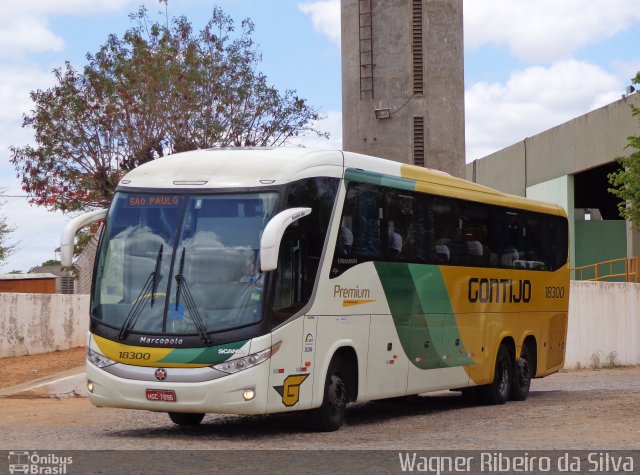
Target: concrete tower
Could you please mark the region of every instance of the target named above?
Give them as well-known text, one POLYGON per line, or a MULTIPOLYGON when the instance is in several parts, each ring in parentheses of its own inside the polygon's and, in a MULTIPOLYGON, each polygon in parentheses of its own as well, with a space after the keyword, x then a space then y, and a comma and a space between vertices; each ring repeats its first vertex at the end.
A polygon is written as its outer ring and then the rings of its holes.
POLYGON ((455 176, 464 177, 465 158, 464 123, 463 0, 342 0, 342 18, 343 148, 349 151, 367 154, 445 171, 455 176))

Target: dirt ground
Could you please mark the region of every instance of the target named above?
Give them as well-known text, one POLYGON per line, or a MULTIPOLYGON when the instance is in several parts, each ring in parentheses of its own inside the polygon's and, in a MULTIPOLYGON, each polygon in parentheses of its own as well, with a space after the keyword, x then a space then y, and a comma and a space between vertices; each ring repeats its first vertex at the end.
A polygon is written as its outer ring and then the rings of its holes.
MULTIPOLYGON (((324 434, 309 431, 303 414, 294 413, 265 416, 240 416, 208 414, 200 426, 192 428, 176 427, 164 413, 93 407, 87 398, 54 399, 48 398, 5 398, 1 400, 0 427, 0 449, 11 450, 19 448, 58 450, 84 449, 91 450, 128 450, 133 449, 176 450, 203 450, 218 449, 233 450, 264 449, 331 450, 345 448, 360 450, 446 450, 462 449, 539 450, 556 449, 569 450, 638 449, 640 445, 640 368, 593 369, 564 371, 533 382, 531 395, 526 402, 509 402, 502 406, 482 406, 455 393, 445 392, 398 401, 358 403, 350 406, 345 425, 339 432, 324 434)), ((33 380, 84 364, 84 347, 44 354, 0 359, 1 386, 5 387, 33 380)), ((172 473, 181 472, 179 461, 174 461, 172 473)))
MULTIPOLYGON (((21 448, 56 450, 86 449, 91 450, 125 450, 138 449, 169 450, 283 450, 330 450, 347 448, 357 450, 489 450, 614 450, 637 450, 640 446, 640 368, 585 370, 559 373, 534 382, 530 396, 526 402, 510 402, 501 406, 483 406, 455 393, 445 392, 403 400, 379 401, 353 404, 348 408, 345 426, 336 432, 327 434, 309 431, 304 414, 294 413, 263 416, 240 416, 208 414, 200 426, 189 428, 176 427, 165 413, 93 407, 87 398, 53 399, 48 398, 32 399, 8 398, 0 400, 0 449, 12 450, 21 448)), ((182 473, 178 466, 174 471, 160 473, 182 473)))
POLYGON ((0 389, 9 387, 48 376, 55 373, 81 366, 85 363, 85 347, 72 348, 72 349, 40 354, 15 357, 0 358, 0 374, 3 376, 0 379, 0 389))

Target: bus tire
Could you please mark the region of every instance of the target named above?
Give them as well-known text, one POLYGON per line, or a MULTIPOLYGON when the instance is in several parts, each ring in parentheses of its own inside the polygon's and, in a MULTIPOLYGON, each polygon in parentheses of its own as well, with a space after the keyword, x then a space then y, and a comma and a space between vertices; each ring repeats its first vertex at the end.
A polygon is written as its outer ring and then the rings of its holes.
POLYGON ((203 419, 205 415, 204 413, 187 413, 169 412, 168 414, 172 422, 178 425, 185 426, 194 426, 199 424, 203 419))
POLYGON ((510 396, 513 379, 512 375, 513 371, 513 364, 510 352, 505 344, 500 344, 497 355, 494 372, 494 379, 492 383, 478 388, 479 394, 483 402, 487 404, 499 405, 504 403, 508 400, 510 396))
POLYGON ((347 386, 345 380, 346 374, 345 367, 339 357, 334 356, 329 366, 325 380, 323 400, 322 405, 318 408, 312 411, 311 421, 314 429, 321 432, 330 432, 338 430, 342 425, 344 421, 348 399, 347 390, 347 386))
POLYGON ((517 401, 523 401, 527 399, 530 389, 533 365, 532 353, 528 345, 526 343, 522 348, 520 358, 513 364, 513 380, 511 390, 511 399, 517 401))

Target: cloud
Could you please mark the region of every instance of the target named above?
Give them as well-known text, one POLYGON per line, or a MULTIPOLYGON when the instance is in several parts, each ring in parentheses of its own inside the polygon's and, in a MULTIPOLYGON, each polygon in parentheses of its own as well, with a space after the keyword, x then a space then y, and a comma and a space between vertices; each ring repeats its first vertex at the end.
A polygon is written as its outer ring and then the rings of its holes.
POLYGON ((340 8, 340 0, 319 0, 314 2, 299 4, 298 6, 299 10, 306 14, 311 16, 313 26, 314 30, 326 36, 332 41, 340 46, 341 29, 340 8))
POLYGON ((7 135, 3 128, 11 124, 19 124, 22 114, 26 112, 34 106, 29 95, 30 91, 38 89, 45 89, 53 85, 54 78, 52 73, 32 64, 24 64, 0 63, 2 66, 2 76, 0 79, 0 104, 2 104, 0 111, 0 150, 2 149, 2 141, 8 138, 14 138, 14 135, 7 135))
POLYGON ((0 57, 17 57, 25 53, 39 53, 47 51, 61 51, 65 44, 63 39, 51 31, 45 18, 33 16, 25 16, 23 15, 10 18, 4 17, 0 20, 0 57))
POLYGON ((323 119, 312 124, 312 126, 317 127, 319 130, 329 132, 330 136, 328 140, 312 134, 308 134, 291 141, 291 145, 299 145, 309 148, 338 150, 342 148, 342 111, 327 111, 323 119))
POLYGON ((464 4, 464 27, 465 47, 470 50, 486 44, 505 45, 518 59, 530 63, 542 63, 549 64, 559 60, 567 59, 581 47, 615 35, 640 21, 640 10, 635 2, 624 0, 561 0, 466 0, 464 4))
POLYGON ((63 38, 52 30, 49 24, 49 18, 53 16, 70 15, 80 16, 95 15, 111 11, 117 11, 130 5, 139 4, 141 1, 131 0, 25 0, 21 1, 9 0, 0 0, 0 10, 3 14, 0 18, 0 58, 16 59, 25 54, 62 51, 65 47, 65 42, 63 38))
POLYGON ((624 84, 620 79, 597 66, 574 60, 556 62, 549 67, 535 66, 513 73, 505 83, 496 82, 492 83, 480 82, 471 86, 465 93, 467 161, 480 158, 500 149, 555 126, 609 103, 619 98, 624 89, 624 84))
MULTIPOLYGON (((18 270, 25 272, 45 261, 56 257, 54 251, 60 244, 60 237, 65 224, 71 219, 59 213, 48 212, 43 208, 29 205, 25 198, 0 198, 0 215, 5 216, 9 226, 16 230, 8 236, 8 242, 16 244, 15 253, 10 256, 4 264, 0 264, 0 273, 18 270)), ((5 194, 24 194, 21 190, 11 187, 5 194)))
MULTIPOLYGON (((142 2, 138 0, 23 0, 19 1, 11 0, 0 0, 0 8, 4 16, 12 16, 18 14, 22 14, 42 16, 57 15, 93 15, 108 11, 117 11, 133 4, 137 5, 142 2)), ((150 3, 157 5, 158 1, 152 2, 147 1, 141 3, 150 3)))

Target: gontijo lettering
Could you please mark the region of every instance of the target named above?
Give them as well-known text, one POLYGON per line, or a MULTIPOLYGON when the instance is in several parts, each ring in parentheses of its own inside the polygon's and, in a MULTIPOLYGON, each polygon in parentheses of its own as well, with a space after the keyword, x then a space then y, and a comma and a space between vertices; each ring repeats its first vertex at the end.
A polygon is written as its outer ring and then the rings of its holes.
POLYGON ((470 303, 530 303, 532 292, 532 286, 530 280, 497 279, 491 278, 470 278, 468 284, 468 299, 470 303))

